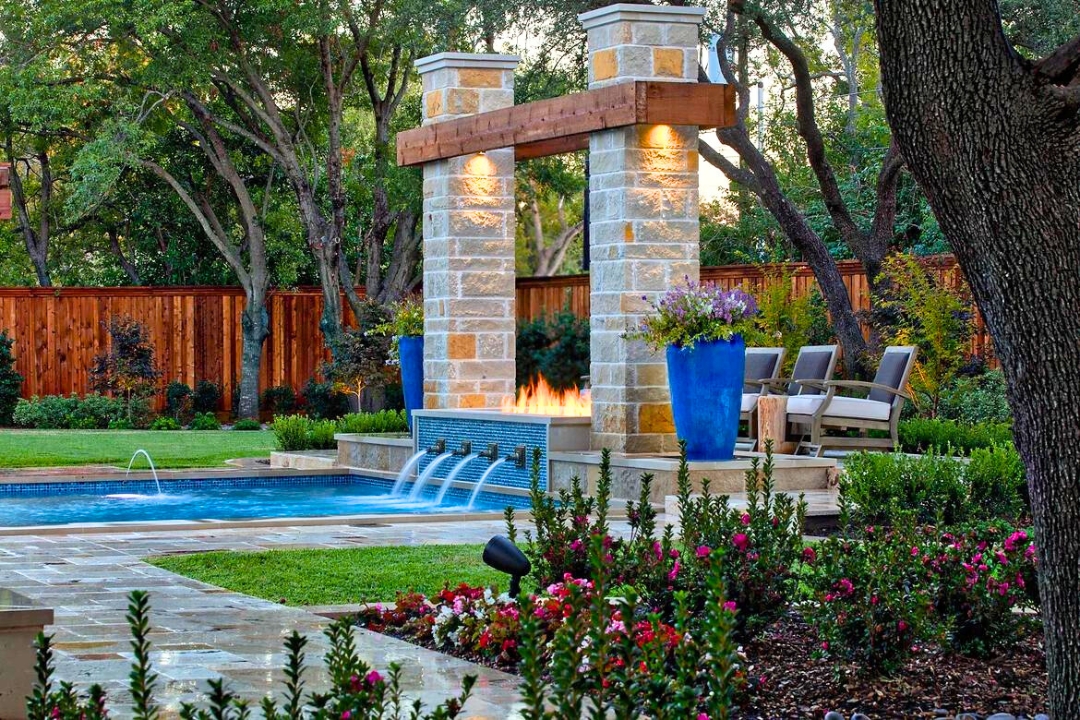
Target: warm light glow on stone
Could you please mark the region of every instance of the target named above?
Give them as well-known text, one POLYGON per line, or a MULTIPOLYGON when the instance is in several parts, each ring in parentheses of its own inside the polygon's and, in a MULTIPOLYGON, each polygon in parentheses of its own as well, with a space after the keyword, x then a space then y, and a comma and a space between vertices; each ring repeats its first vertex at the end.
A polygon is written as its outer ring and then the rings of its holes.
POLYGON ((490 177, 496 174, 497 168, 494 162, 485 153, 479 153, 471 158, 465 165, 465 170, 469 175, 485 177, 490 177))
POLYGON ((681 147, 682 143, 675 130, 669 125, 661 124, 648 127, 644 133, 644 142, 642 146, 652 148, 662 148, 681 147))

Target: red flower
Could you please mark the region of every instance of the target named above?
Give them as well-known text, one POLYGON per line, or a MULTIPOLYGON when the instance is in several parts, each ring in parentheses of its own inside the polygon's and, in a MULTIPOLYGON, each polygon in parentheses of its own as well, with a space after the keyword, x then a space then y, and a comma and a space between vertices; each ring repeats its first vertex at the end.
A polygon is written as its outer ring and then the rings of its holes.
POLYGON ((732 538, 732 543, 737 550, 744 552, 749 545, 749 537, 743 533, 737 533, 732 538))

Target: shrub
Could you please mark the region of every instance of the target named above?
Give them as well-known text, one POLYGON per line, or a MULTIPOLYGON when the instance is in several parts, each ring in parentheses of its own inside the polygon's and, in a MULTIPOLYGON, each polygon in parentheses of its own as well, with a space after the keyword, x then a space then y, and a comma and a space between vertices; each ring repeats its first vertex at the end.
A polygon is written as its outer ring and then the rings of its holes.
POLYGON ((384 410, 374 413, 353 413, 343 416, 338 422, 338 431, 342 433, 369 434, 388 433, 401 433, 409 431, 404 412, 400 410, 384 410))
POLYGON ((384 326, 390 320, 387 310, 373 301, 363 303, 357 329, 344 330, 332 342, 332 360, 324 366, 323 373, 339 389, 355 396, 358 410, 361 406, 364 389, 386 386, 388 380, 388 366, 391 338, 372 329, 384 326))
POLYGON ((1012 443, 1012 425, 1005 423, 980 423, 973 426, 950 420, 934 419, 911 419, 903 421, 899 424, 898 432, 901 448, 906 452, 915 452, 920 453, 934 450, 940 453, 955 452, 966 454, 977 448, 984 448, 1012 443))
POLYGON ((35 396, 29 399, 19 399, 12 416, 15 424, 20 426, 41 429, 63 429, 68 427, 70 416, 79 398, 74 395, 67 397, 58 395, 41 397, 35 396))
POLYGON ((129 430, 134 429, 134 426, 130 420, 125 417, 110 422, 108 428, 110 430, 129 430))
POLYGON ((194 431, 200 431, 221 430, 221 425, 214 413, 206 412, 204 413, 196 413, 189 427, 194 431))
POLYGON ((241 418, 232 425, 232 430, 239 431, 258 431, 262 429, 262 426, 260 422, 251 418, 241 418))
POLYGON ((841 502, 846 503, 855 523, 861 525, 893 526, 906 520, 921 524, 955 524, 968 518, 967 491, 963 477, 963 465, 951 457, 933 454, 920 457, 882 453, 859 453, 847 457, 840 479, 841 502))
POLYGON ((999 370, 993 370, 974 376, 957 378, 946 386, 942 394, 938 410, 938 417, 968 424, 989 423, 1011 423, 1012 418, 1006 395, 1006 384, 1003 372, 999 370))
POLYGON ((156 431, 177 431, 181 429, 180 423, 173 416, 160 416, 151 424, 150 429, 156 431))
POLYGON ((294 413, 297 408, 297 399, 293 387, 286 385, 270 387, 263 392, 260 399, 260 407, 274 415, 284 415, 294 413))
POLYGON ((815 546, 816 559, 815 570, 809 577, 815 600, 806 606, 806 613, 821 642, 820 655, 857 664, 860 672, 871 674, 890 674, 900 667, 917 643, 934 638, 940 633, 932 612, 933 596, 928 583, 920 581, 923 571, 921 559, 926 553, 914 532, 900 527, 886 531, 871 527, 853 535, 831 537, 815 546))
POLYGON ((106 429, 111 422, 125 416, 125 408, 121 400, 94 393, 85 395, 82 399, 72 403, 69 418, 69 427, 87 429, 106 429))
POLYGON ((221 389, 219 385, 213 382, 206 380, 201 380, 196 384, 192 398, 192 410, 197 414, 215 413, 219 408, 221 400, 221 389))
POLYGON ((827 344, 832 336, 823 299, 817 290, 807 293, 796 292, 793 280, 794 271, 790 265, 781 265, 779 270, 772 270, 767 264, 763 269, 763 284, 755 294, 759 309, 753 328, 744 338, 749 346, 782 347, 786 349, 782 376, 789 377, 800 348, 809 345, 827 344))
POLYGON ((1025 467, 1016 449, 1010 444, 973 450, 964 472, 969 487, 970 501, 976 519, 1002 518, 1016 520, 1027 514, 1030 506, 1027 487, 1025 467))
POLYGON ((588 319, 578 318, 568 307, 548 317, 542 317, 519 324, 516 343, 517 371, 516 380, 518 387, 524 387, 536 382, 538 376, 542 375, 554 390, 563 391, 579 387, 582 377, 589 374, 590 350, 590 332, 588 319))
POLYGON ((170 381, 166 389, 165 395, 166 401, 166 412, 181 424, 189 423, 193 410, 193 393, 191 388, 186 384, 178 380, 170 381))
POLYGON ((301 414, 281 417, 276 417, 271 426, 274 433, 277 448, 282 451, 299 451, 309 449, 311 420, 301 414))
POLYGON ((0 332, 0 426, 8 426, 13 424, 13 414, 20 397, 23 378, 15 369, 15 359, 12 352, 14 340, 9 337, 6 330, 0 332))
POLYGON ((336 444, 335 435, 338 431, 338 427, 336 422, 332 420, 324 420, 320 421, 315 421, 311 424, 309 434, 309 448, 314 449, 332 449, 336 448, 336 444))
POLYGON ((135 426, 139 423, 130 411, 131 402, 137 398, 145 398, 154 393, 154 384, 160 373, 155 366, 154 351, 145 326, 129 317, 114 316, 107 323, 110 340, 108 351, 95 357, 90 371, 91 387, 98 392, 115 394, 122 398, 129 409, 129 418, 135 426))
MULTIPOLYGON (((404 707, 412 720, 446 720, 457 717, 470 696, 476 677, 466 675, 459 695, 440 704, 432 712, 424 712, 421 702, 409 703, 402 697, 400 667, 392 663, 385 679, 357 655, 355 632, 349 619, 333 623, 325 632, 330 647, 325 657, 325 676, 331 683, 326 693, 306 694, 304 651, 308 641, 294 631, 284 642, 286 662, 283 672, 286 682, 280 694, 285 706, 280 708, 277 701, 268 697, 260 704, 266 719, 311 717, 320 719, 387 720, 401 718, 404 707)), ((54 684, 55 664, 51 636, 39 634, 36 641, 36 684, 27 702, 27 720, 104 720, 109 716, 104 690, 97 684, 91 685, 87 696, 80 695, 69 682, 54 684)), ((128 683, 135 718, 158 718, 162 710, 154 700, 158 677, 153 671, 150 658, 149 600, 145 592, 130 593, 127 619, 132 635, 133 664, 128 683)), ((225 688, 224 680, 208 680, 209 709, 199 709, 187 702, 181 703, 178 714, 183 720, 214 718, 246 718, 250 716, 250 705, 225 688)))
POLYGON ((349 409, 348 399, 346 395, 335 389, 333 383, 327 382, 318 382, 313 378, 306 383, 302 391, 306 411, 309 416, 315 419, 336 419, 347 413, 349 409))

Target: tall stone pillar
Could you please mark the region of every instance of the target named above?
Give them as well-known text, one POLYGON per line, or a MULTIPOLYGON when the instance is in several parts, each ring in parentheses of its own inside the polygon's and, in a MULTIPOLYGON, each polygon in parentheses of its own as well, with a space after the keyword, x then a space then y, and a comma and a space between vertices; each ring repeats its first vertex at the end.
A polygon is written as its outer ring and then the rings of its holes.
MULTIPOLYGON (((425 409, 494 408, 515 392, 515 268, 514 149, 508 148, 427 163, 424 167, 423 221, 425 341, 425 409)), ((423 86, 423 123, 427 125, 511 106, 513 102, 513 72, 519 60, 511 56, 455 53, 441 53, 415 61, 423 86)))
MULTIPOLYGON (((624 453, 651 453, 677 451, 663 354, 650 351, 642 342, 625 340, 624 333, 637 328, 651 301, 686 277, 697 281, 699 270, 698 130, 697 126, 638 125, 590 134, 590 172, 591 380, 593 411, 592 448, 624 453)), ((578 16, 588 34, 590 89, 643 80, 697 83, 699 26, 704 14, 703 8, 616 4, 578 16)))

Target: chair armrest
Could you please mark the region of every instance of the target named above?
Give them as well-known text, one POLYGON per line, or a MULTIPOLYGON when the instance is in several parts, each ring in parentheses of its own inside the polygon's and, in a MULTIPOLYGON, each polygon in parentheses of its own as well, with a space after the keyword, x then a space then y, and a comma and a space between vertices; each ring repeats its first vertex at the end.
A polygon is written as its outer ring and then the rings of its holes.
POLYGON ((910 394, 903 389, 899 389, 878 383, 865 381, 843 380, 838 381, 829 381, 823 384, 828 387, 873 390, 878 390, 902 397, 908 400, 912 399, 910 394))

